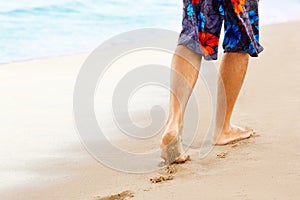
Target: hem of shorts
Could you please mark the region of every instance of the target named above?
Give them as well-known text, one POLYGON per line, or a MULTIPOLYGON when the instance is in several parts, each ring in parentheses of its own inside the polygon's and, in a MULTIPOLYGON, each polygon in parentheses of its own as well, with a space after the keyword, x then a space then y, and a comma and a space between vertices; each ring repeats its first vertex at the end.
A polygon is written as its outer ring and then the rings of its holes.
MULTIPOLYGON (((195 46, 190 43, 178 42, 179 43, 176 45, 181 45, 185 46, 194 52, 198 54, 204 58, 204 59, 208 61, 217 60, 218 58, 217 56, 213 57, 209 55, 210 56, 205 56, 203 52, 194 48, 194 47, 195 46)), ((199 44, 199 48, 200 50, 200 46, 199 44)))
POLYGON ((250 51, 246 50, 229 50, 231 49, 224 50, 224 53, 230 53, 228 52, 232 53, 236 52, 237 53, 247 53, 252 57, 258 57, 258 55, 265 49, 262 47, 260 47, 257 51, 256 53, 251 53, 250 51))

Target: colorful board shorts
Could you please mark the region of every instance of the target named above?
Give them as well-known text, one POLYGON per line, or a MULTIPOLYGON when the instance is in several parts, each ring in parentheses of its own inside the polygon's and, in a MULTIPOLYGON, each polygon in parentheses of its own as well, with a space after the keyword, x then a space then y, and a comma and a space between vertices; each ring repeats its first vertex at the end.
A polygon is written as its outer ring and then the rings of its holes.
POLYGON ((201 54, 207 60, 216 60, 218 55, 219 38, 223 22, 224 20, 224 35, 223 46, 224 52, 244 52, 249 54, 250 56, 257 57, 260 52, 263 51, 263 47, 259 43, 259 29, 258 0, 183 0, 184 5, 183 8, 183 16, 182 29, 178 41, 178 45, 184 45, 197 53, 201 54))

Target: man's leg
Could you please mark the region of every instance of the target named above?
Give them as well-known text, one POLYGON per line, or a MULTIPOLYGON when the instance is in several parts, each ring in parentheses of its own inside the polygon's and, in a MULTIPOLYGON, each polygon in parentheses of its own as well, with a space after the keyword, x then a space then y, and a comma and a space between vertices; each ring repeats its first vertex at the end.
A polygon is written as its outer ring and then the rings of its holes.
POLYGON ((243 83, 244 79, 247 69, 249 59, 249 55, 245 53, 225 53, 222 60, 220 68, 220 75, 218 95, 217 106, 216 131, 219 134, 215 136, 215 144, 220 145, 224 145, 236 141, 248 138, 253 134, 253 130, 246 129, 232 125, 231 122, 231 118, 235 103, 243 83), (226 95, 222 93, 222 88, 224 85, 226 95), (221 78, 223 81, 223 85, 222 87, 221 78))
MULTIPOLYGON (((171 87, 170 98, 170 106, 169 113, 162 139, 161 143, 160 148, 163 149, 173 141, 177 136, 181 134, 184 112, 188 101, 197 80, 199 72, 201 61, 201 56, 193 51, 182 45, 178 45, 172 61, 171 87), (178 73, 174 73, 175 70, 178 73)), ((185 161, 186 157, 182 156, 177 159, 177 161, 181 162, 185 161)), ((168 156, 162 154, 161 156, 166 160, 168 156)))

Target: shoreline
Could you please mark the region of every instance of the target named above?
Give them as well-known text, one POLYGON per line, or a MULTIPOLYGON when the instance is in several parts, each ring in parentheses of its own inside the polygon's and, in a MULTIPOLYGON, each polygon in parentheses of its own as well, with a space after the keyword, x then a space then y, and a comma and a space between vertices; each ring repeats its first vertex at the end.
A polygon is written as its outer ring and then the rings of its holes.
MULTIPOLYGON (((7 65, 16 63, 20 63, 34 61, 41 60, 56 59, 71 56, 75 56, 88 55, 92 53, 95 49, 90 50, 92 51, 87 51, 71 53, 61 54, 60 55, 46 56, 34 58, 24 59, 16 60, 11 62, 5 63, 6 62, 2 63, 0 61, 0 67, 1 69, 2 65, 7 65)), ((264 29, 266 27, 279 25, 292 23, 296 23, 300 21, 300 16, 298 19, 294 19, 287 21, 273 23, 262 25, 261 25, 260 29, 264 29)), ((145 28, 152 28, 150 27, 142 27, 145 28)), ((173 28, 172 31, 174 31, 173 28)), ((221 47, 220 48, 221 50, 221 47)))
MULTIPOLYGON (((193 159, 186 164, 175 166, 176 170, 173 179, 154 184, 149 180, 161 176, 166 176, 166 170, 144 174, 127 174, 116 171, 103 166, 88 154, 82 145, 74 128, 74 123, 72 119, 72 94, 75 80, 79 69, 88 54, 81 54, 62 56, 45 59, 37 59, 7 64, 0 64, 0 78, 2 114, 0 114, 2 139, 0 173, 7 174, 6 179, 19 178, 22 184, 0 187, 0 196, 8 200, 23 199, 93 199, 99 196, 107 196, 129 190, 134 193, 133 199, 172 199, 195 198, 201 196, 207 199, 219 199, 230 198, 234 200, 247 199, 296 199, 300 194, 297 187, 300 183, 300 156, 299 151, 300 141, 298 117, 300 113, 300 85, 297 81, 300 73, 299 40, 298 35, 300 20, 290 22, 263 26, 261 38, 265 51, 257 58, 251 60, 245 83, 240 95, 234 116, 234 120, 239 124, 253 127, 257 132, 257 137, 224 147, 215 147, 206 159, 198 159, 198 148, 191 148, 188 152, 193 159)), ((156 140, 137 143, 125 140, 118 145, 134 150, 152 149, 157 146, 156 140)), ((194 147, 200 146, 202 134, 198 135, 194 142, 194 147)), ((203 123, 207 125, 208 121, 204 116, 203 123)), ((190 130, 184 130, 185 135, 190 130)))

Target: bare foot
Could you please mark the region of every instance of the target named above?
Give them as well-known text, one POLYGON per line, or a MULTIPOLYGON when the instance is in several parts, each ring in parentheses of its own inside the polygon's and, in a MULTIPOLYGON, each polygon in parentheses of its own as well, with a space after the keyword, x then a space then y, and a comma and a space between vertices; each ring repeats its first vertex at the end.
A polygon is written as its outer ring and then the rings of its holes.
POLYGON ((177 130, 179 131, 172 130, 174 131, 166 131, 162 138, 160 148, 162 152, 161 153, 161 158, 163 158, 168 164, 177 163, 183 163, 190 159, 190 157, 182 154, 183 152, 181 137, 181 129, 177 130))
POLYGON ((222 133, 215 137, 214 142, 215 140, 215 145, 224 145, 228 144, 241 140, 247 139, 253 136, 254 132, 252 129, 248 128, 243 128, 236 126, 231 126, 229 130, 227 131, 223 131, 222 133))

